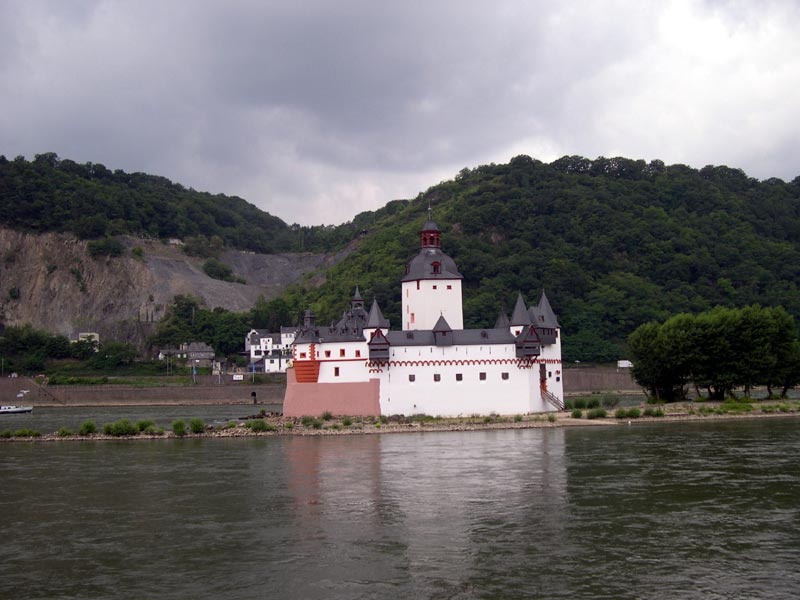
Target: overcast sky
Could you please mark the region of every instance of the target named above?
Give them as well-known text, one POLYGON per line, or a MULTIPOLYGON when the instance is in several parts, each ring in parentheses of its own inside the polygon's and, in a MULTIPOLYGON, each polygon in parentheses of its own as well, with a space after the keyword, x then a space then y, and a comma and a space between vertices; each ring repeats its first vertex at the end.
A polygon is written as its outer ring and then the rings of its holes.
POLYGON ((238 195, 292 224, 341 223, 396 198, 411 198, 466 166, 504 162, 522 153, 547 162, 567 154, 655 159, 701 167, 709 163, 741 168, 753 177, 793 179, 800 174, 800 9, 794 1, 588 1, 584 2, 490 1, 229 0, 219 1, 0 0, 0 155, 28 157, 51 151, 79 162, 99 162, 110 168, 159 174, 201 191, 238 195))

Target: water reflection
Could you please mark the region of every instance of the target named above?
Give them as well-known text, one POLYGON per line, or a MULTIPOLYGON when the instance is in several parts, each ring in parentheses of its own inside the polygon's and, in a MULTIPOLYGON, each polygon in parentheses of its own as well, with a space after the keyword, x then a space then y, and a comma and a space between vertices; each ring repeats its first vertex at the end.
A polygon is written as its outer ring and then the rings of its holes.
POLYGON ((794 420, 766 422, 484 432, 93 443, 9 444, 0 445, 0 597, 319 598, 421 597, 426 598, 674 598, 793 597, 800 584, 795 566, 800 558, 799 511, 796 500, 800 495, 800 430, 794 420))

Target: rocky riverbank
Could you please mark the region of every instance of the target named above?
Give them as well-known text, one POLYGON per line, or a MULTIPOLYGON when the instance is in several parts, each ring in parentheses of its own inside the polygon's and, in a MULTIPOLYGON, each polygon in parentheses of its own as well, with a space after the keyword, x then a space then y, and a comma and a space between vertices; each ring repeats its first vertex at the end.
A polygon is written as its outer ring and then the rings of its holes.
POLYGON ((211 438, 266 437, 276 436, 367 435, 390 433, 440 432, 599 426, 634 426, 639 424, 666 423, 676 424, 697 421, 718 421, 743 419, 783 418, 800 416, 800 403, 771 404, 765 403, 753 403, 754 409, 725 411, 719 408, 724 405, 701 404, 699 408, 691 403, 671 406, 663 416, 620 417, 613 414, 593 418, 575 417, 568 411, 547 414, 530 415, 453 418, 436 418, 427 416, 379 418, 341 417, 292 419, 274 415, 265 416, 257 415, 247 419, 232 421, 220 427, 204 427, 201 432, 180 434, 173 431, 145 431, 129 435, 115 435, 97 432, 84 435, 63 431, 43 434, 22 430, 15 432, 7 430, 0 432, 0 442, 32 442, 135 440, 165 440, 211 438))

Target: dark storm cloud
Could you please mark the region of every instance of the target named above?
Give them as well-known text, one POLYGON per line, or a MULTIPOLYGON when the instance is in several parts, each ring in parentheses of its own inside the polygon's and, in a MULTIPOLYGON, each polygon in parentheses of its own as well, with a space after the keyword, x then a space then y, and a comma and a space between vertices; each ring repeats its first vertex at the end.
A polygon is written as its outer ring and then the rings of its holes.
POLYGON ((0 152, 10 155, 55 151, 63 157, 160 174, 197 189, 240 195, 288 221, 337 223, 398 197, 409 197, 466 166, 505 161, 521 152, 548 161, 564 154, 619 155, 692 164, 727 163, 758 177, 794 178, 799 130, 794 115, 800 88, 800 48, 794 34, 798 14, 791 3, 772 2, 758 7, 726 2, 583 2, 560 5, 546 2, 410 2, 398 4, 357 1, 323 2, 71 2, 6 0, 0 4, 0 152))

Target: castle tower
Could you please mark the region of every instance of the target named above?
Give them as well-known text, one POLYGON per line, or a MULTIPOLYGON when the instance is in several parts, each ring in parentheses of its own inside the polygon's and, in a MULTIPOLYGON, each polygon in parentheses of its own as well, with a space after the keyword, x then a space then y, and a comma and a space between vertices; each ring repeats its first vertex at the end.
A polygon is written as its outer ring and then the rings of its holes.
POLYGON ((453 259, 441 251, 441 233, 437 225, 431 220, 430 215, 420 231, 420 252, 407 263, 405 275, 402 279, 402 330, 433 330, 440 317, 444 317, 447 323, 455 330, 463 329, 463 314, 461 281, 463 277, 459 272, 453 259))

